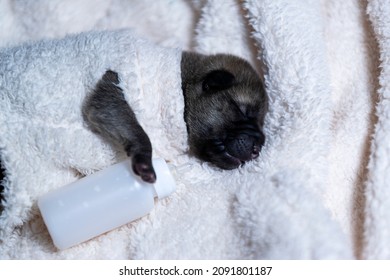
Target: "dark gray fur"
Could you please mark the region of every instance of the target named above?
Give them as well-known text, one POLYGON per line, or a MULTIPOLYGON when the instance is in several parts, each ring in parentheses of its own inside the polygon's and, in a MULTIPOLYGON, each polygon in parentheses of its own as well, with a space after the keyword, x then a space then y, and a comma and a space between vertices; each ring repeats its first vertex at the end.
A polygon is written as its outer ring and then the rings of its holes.
POLYGON ((82 110, 84 118, 92 130, 115 145, 123 147, 128 156, 132 158, 132 165, 134 172, 147 182, 154 182, 156 178, 155 172, 152 166, 152 146, 149 138, 138 122, 133 111, 126 101, 123 94, 122 89, 118 86, 119 82, 118 73, 108 70, 103 76, 96 86, 94 91, 85 101, 82 110))
MULTIPOLYGON (((210 162, 223 169, 233 169, 258 156, 265 139, 262 130, 264 116, 267 110, 267 98, 261 80, 251 66, 244 60, 234 56, 221 54, 210 56, 187 52, 183 52, 181 65, 182 77, 182 86, 185 102, 185 113, 184 118, 186 122, 190 149, 190 153, 202 160, 210 162)), ((127 154, 131 159, 134 172, 147 182, 155 182, 156 176, 152 164, 152 148, 150 140, 138 122, 134 113, 124 98, 122 89, 118 87, 119 82, 117 74, 109 69, 98 83, 93 93, 88 96, 83 107, 83 116, 91 129, 113 144, 123 147, 127 154)))

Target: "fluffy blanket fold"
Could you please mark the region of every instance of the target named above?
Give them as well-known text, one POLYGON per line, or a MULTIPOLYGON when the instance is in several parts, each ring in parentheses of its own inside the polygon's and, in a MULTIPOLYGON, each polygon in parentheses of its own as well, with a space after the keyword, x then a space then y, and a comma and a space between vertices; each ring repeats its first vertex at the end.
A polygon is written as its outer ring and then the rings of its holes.
POLYGON ((108 6, 107 1, 83 1, 83 14, 72 13, 72 1, 37 1, 33 4, 0 0, 0 12, 8 11, 0 20, 0 42, 4 47, 0 52, 0 146, 3 163, 6 169, 4 210, 0 217, 0 258, 7 259, 267 259, 389 259, 390 195, 387 180, 390 163, 389 79, 390 63, 390 2, 385 0, 368 0, 368 8, 357 0, 309 0, 287 1, 262 0, 146 1, 134 3, 114 0, 108 6), (83 98, 107 68, 118 70, 128 103, 132 105, 151 139, 156 155, 168 159, 178 182, 178 191, 168 199, 158 202, 150 215, 66 251, 57 251, 52 244, 36 206, 36 200, 39 195, 122 159, 123 154, 109 146, 83 126, 79 108, 83 98), (181 47, 205 53, 229 52, 244 57, 264 76, 270 110, 265 121, 266 142, 259 159, 233 171, 222 171, 188 156, 180 80, 180 50, 166 47, 181 47), (53 15, 68 12, 59 19, 52 16, 36 22, 36 27, 28 25, 43 9, 53 15), (48 37, 59 37, 80 31, 89 32, 56 40, 47 40, 20 45, 20 42, 48 37), (139 35, 127 31, 99 32, 91 29, 112 29, 121 27, 133 27, 139 35), (27 9, 35 11, 31 16, 19 17, 27 9), (93 16, 88 13, 89 4, 96 11, 93 16), (19 30, 20 37, 4 28, 19 30), (158 46, 144 39, 139 34, 163 46, 158 46), (149 21, 139 20, 142 11, 149 21))

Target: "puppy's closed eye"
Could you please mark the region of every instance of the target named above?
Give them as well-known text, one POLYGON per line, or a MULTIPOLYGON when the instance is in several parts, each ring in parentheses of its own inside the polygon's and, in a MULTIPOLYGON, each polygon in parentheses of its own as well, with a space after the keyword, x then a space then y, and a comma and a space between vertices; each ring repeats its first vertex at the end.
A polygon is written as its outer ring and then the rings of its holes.
POLYGON ((203 81, 202 86, 203 91, 207 92, 212 91, 217 91, 224 90, 229 88, 234 84, 235 80, 235 79, 234 75, 229 72, 225 70, 216 70, 207 74, 203 81))

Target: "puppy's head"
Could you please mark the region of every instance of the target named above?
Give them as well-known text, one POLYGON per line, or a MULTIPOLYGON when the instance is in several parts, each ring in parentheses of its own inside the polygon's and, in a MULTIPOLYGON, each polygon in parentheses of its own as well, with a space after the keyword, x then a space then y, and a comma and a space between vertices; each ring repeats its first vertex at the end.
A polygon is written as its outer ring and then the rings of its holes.
POLYGON ((254 69, 245 60, 229 55, 216 55, 208 56, 184 52, 181 65, 182 75, 182 85, 185 101, 185 119, 187 126, 189 140, 190 152, 202 160, 210 162, 223 169, 233 169, 250 160, 257 158, 265 139, 262 129, 264 117, 267 110, 267 98, 261 81, 254 69))

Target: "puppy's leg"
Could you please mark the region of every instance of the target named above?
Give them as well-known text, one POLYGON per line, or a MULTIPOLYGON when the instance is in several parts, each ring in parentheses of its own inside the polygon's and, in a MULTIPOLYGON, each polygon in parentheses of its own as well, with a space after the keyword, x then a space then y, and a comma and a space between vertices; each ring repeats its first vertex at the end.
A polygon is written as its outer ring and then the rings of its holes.
POLYGON ((156 175, 152 165, 152 146, 149 138, 138 122, 132 109, 125 100, 122 89, 118 86, 119 82, 118 73, 108 70, 98 83, 94 91, 86 100, 83 106, 83 116, 89 127, 113 144, 123 146, 127 154, 131 158, 133 171, 138 175, 146 182, 153 183, 156 179, 156 175))

